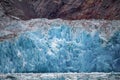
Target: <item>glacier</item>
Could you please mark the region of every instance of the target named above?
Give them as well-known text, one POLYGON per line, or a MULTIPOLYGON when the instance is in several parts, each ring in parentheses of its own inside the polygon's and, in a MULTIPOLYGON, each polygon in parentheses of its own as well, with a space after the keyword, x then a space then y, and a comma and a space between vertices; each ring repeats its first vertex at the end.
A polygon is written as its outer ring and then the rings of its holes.
POLYGON ((120 72, 120 28, 119 30, 120 25, 120 21, 101 21, 97 20, 85 21, 87 20, 80 21, 70 22, 72 21, 52 20, 48 20, 44 19, 40 20, 36 19, 36 20, 25 21, 21 22, 22 21, 14 22, 6 26, 3 30, 0 30, 0 73, 48 73, 63 72, 61 73, 70 72, 79 72, 77 73, 84 72, 120 72), (10 36, 13 35, 12 37, 10 36))

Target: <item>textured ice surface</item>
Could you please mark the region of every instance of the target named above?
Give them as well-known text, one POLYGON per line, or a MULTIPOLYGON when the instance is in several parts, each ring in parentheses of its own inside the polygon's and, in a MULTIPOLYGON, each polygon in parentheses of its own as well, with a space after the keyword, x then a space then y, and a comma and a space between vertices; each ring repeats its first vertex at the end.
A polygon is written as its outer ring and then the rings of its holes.
POLYGON ((94 21, 96 20, 90 21, 77 21, 75 22, 54 20, 53 21, 43 20, 31 20, 33 21, 21 22, 17 22, 10 25, 9 25, 3 29, 5 30, 1 30, 1 34, 0 40, 1 38, 0 47, 0 73, 19 73, 34 72, 38 73, 53 72, 119 72, 120 70, 120 35, 119 26, 120 22, 118 21, 94 21))
POLYGON ((0 80, 120 80, 120 73, 43 73, 41 74, 42 73, 37 74, 39 73, 32 74, 34 73, 29 74, 31 73, 25 74, 27 73, 21 73, 19 74, 1 74, 0 76, 0 80))

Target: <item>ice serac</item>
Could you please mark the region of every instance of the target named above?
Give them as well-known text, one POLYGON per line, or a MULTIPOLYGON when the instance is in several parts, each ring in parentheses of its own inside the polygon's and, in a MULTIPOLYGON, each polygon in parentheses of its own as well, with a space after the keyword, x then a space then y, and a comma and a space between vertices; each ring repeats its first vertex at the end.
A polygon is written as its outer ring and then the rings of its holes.
POLYGON ((34 19, 34 20, 14 22, 7 26, 5 28, 1 30, 0 37, 1 42, 0 43, 0 73, 9 73, 34 72, 38 73, 45 72, 119 72, 120 70, 120 30, 119 32, 120 25, 120 21, 112 20, 114 21, 94 20, 84 20, 70 21, 55 19, 57 20, 38 19, 34 19), (17 35, 15 36, 12 35, 17 35))

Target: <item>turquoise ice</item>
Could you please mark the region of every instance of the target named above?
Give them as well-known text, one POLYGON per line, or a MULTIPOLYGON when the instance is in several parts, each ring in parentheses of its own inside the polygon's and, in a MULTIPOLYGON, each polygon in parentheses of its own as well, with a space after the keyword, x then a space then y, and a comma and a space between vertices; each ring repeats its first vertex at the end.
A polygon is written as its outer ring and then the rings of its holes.
POLYGON ((89 33, 89 32, 78 27, 71 27, 66 25, 63 25, 59 26, 51 26, 46 32, 41 29, 43 28, 33 31, 27 31, 12 39, 7 40, 0 42, 0 73, 21 73, 33 72, 37 73, 56 72, 119 72, 120 70, 120 32, 116 31, 112 37, 106 42, 102 39, 101 39, 99 35, 99 31, 94 32, 94 34, 89 33))

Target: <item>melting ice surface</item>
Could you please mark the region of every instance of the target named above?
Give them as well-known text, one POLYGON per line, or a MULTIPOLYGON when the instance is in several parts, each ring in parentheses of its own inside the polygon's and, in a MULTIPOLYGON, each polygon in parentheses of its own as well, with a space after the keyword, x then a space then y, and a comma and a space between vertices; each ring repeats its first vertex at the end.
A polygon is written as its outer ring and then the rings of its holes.
POLYGON ((106 42, 100 38, 99 33, 100 32, 96 31, 92 34, 84 30, 81 30, 81 28, 77 27, 76 28, 70 27, 66 25, 62 25, 60 26, 52 26, 46 31, 42 30, 44 29, 40 29, 33 31, 28 31, 24 33, 13 39, 0 42, 0 73, 9 73, 13 72, 18 73, 24 72, 22 73, 33 72, 41 73, 50 72, 110 72, 114 71, 115 72, 119 72, 120 70, 120 32, 116 31, 112 37, 106 42))

